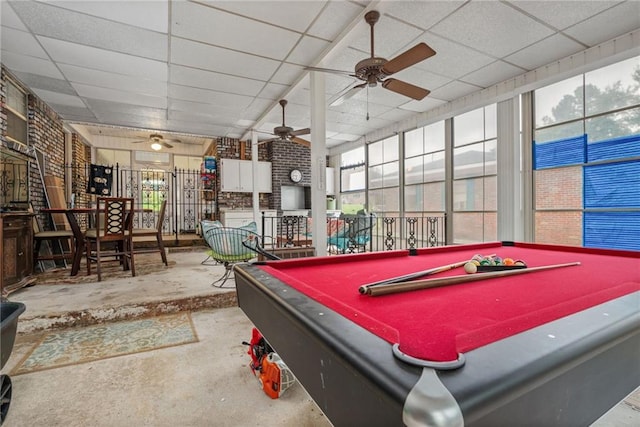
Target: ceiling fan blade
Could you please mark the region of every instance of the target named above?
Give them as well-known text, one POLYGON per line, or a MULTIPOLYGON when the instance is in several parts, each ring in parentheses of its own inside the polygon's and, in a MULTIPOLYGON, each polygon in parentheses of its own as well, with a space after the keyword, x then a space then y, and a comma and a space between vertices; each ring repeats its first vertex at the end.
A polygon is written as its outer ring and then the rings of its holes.
POLYGON ((345 92, 339 97, 337 99, 330 103, 330 106, 336 106, 341 105, 341 104, 355 96, 359 91, 365 87, 366 87, 367 83, 363 83, 355 86, 349 89, 345 92))
POLYGON ((304 67, 304 70, 309 71, 315 71, 331 73, 338 74, 349 75, 353 77, 358 77, 353 74, 353 71, 349 71, 332 69, 317 67, 304 67))
POLYGON ((412 98, 416 100, 421 100, 428 95, 430 91, 426 89, 395 79, 390 78, 385 80, 382 84, 383 87, 387 89, 405 96, 412 98))
POLYGON ((133 144, 138 143, 149 142, 149 140, 141 140, 137 141, 133 141, 130 143, 135 143, 133 144))
POLYGON ((310 128, 305 128, 303 129, 295 130, 289 133, 292 136, 303 135, 310 134, 311 131, 310 128))
POLYGON ((173 145, 170 144, 165 141, 161 141, 160 144, 169 149, 173 148, 173 145))
POLYGON ((430 57, 437 53, 425 43, 420 43, 387 62, 382 68, 382 72, 386 75, 391 75, 430 57))
POLYGON ((295 136, 291 138, 292 141, 298 144, 302 145, 306 147, 310 147, 311 143, 308 141, 304 139, 297 137, 296 138, 295 136))

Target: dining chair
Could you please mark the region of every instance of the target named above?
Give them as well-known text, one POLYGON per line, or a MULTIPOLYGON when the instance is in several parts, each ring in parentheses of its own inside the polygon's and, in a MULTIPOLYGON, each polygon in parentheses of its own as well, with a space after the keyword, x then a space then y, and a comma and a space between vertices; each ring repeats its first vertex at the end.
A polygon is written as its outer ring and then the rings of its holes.
POLYGON ((133 198, 98 198, 97 200, 97 213, 103 215, 103 221, 96 221, 96 228, 88 229, 85 233, 87 268, 87 272, 90 276, 92 262, 96 262, 98 281, 101 281, 102 275, 101 265, 104 258, 115 259, 119 260, 125 270, 130 269, 135 277, 135 268, 134 255, 132 251, 133 198))
MULTIPOLYGON (((45 230, 35 214, 32 219, 33 235, 34 244, 33 249, 33 258, 34 266, 39 262, 41 271, 46 270, 42 261, 72 261, 76 249, 75 247, 74 230, 45 230)), ((33 205, 29 202, 28 211, 34 213, 33 205)))
POLYGON ((134 246, 133 251, 134 254, 160 252, 163 263, 168 267, 168 261, 164 246, 162 233, 167 205, 167 201, 166 199, 162 201, 155 228, 132 228, 132 234, 134 241, 131 242, 134 246), (135 237, 155 237, 156 241, 156 246, 142 246, 135 248, 135 237))

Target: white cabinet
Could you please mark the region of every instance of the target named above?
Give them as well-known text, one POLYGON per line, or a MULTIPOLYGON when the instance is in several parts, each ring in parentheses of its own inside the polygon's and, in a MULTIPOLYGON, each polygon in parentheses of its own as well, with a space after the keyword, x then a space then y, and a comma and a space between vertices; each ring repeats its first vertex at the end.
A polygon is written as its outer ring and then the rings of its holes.
MULTIPOLYGON (((221 159, 220 165, 221 191, 226 192, 253 192, 253 162, 248 160, 226 159, 221 159)), ((272 192, 271 162, 257 162, 258 186, 257 191, 263 193, 268 193, 272 192)))

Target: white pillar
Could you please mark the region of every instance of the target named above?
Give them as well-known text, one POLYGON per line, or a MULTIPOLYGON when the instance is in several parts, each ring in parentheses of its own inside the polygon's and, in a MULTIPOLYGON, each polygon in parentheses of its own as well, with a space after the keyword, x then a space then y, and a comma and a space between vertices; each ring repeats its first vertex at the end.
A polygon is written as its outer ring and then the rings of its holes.
POLYGON ((325 77, 321 72, 310 72, 311 106, 311 200, 313 221, 312 226, 313 243, 315 247, 317 255, 322 256, 327 254, 326 209, 326 110, 325 77))
POLYGON ((258 185, 258 135, 256 131, 252 129, 251 134, 252 139, 251 144, 252 178, 252 186, 253 190, 252 197, 253 216, 258 228, 258 234, 262 235, 262 225, 259 202, 259 192, 257 191, 258 185))
POLYGON ((522 241, 524 236, 523 231, 522 184, 520 168, 520 150, 519 99, 516 97, 497 103, 497 239, 503 241, 522 241))

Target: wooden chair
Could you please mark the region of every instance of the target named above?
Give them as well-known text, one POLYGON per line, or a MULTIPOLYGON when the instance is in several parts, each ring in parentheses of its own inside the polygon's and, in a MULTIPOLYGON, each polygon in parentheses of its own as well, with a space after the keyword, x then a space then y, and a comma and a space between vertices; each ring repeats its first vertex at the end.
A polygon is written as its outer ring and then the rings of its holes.
POLYGON ((134 255, 132 251, 132 240, 133 198, 97 198, 98 213, 104 214, 103 221, 97 221, 96 228, 88 229, 85 234, 87 266, 87 273, 91 275, 91 263, 95 261, 97 268, 98 281, 101 281, 102 275, 101 263, 104 258, 115 258, 119 260, 125 270, 130 269, 135 277, 135 268, 134 255))
MULTIPOLYGON (((33 264, 40 263, 40 270, 45 271, 42 261, 57 261, 61 260, 68 261, 72 260, 76 249, 75 247, 74 230, 44 230, 36 215, 32 220, 34 246, 33 247, 33 264)), ((28 211, 34 213, 33 205, 29 202, 28 211)))
POLYGON ((135 242, 134 244, 133 254, 160 252, 163 263, 168 266, 168 262, 163 242, 162 233, 166 209, 167 201, 165 198, 162 203, 160 209, 159 214, 155 228, 133 228, 132 231, 133 238, 140 237, 156 237, 156 246, 152 247, 147 246, 135 248, 135 242))

